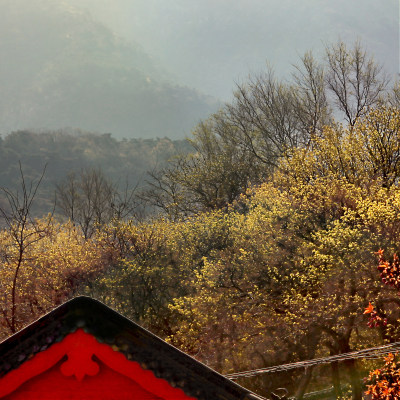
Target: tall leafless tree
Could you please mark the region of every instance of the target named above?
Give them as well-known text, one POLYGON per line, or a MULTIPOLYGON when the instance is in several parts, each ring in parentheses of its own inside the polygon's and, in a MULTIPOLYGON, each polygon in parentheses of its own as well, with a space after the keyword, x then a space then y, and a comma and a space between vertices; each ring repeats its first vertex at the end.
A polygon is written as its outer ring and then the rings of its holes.
POLYGON ((21 269, 26 258, 27 250, 35 243, 44 238, 52 220, 52 213, 48 217, 48 223, 43 225, 38 223, 32 216, 32 207, 41 183, 45 173, 46 167, 43 170, 41 175, 37 181, 26 182, 21 163, 19 163, 20 175, 20 190, 13 191, 5 187, 1 187, 0 191, 5 200, 5 206, 0 206, 0 215, 4 221, 5 227, 11 240, 11 245, 16 251, 9 252, 7 248, 2 248, 0 252, 0 257, 2 264, 1 268, 13 268, 13 277, 11 286, 10 301, 10 308, 0 309, 6 323, 11 332, 15 333, 18 327, 18 282, 21 269))
POLYGON ((334 45, 326 47, 326 55, 327 63, 325 81, 334 104, 343 115, 350 127, 353 127, 358 119, 363 116, 375 105, 382 99, 389 81, 381 66, 375 62, 373 58, 368 55, 365 49, 361 46, 360 42, 356 42, 352 48, 348 49, 344 42, 341 41, 334 45))
POLYGON ((122 219, 128 216, 134 215, 139 206, 135 193, 136 188, 130 189, 126 183, 125 189, 120 191, 103 173, 100 169, 89 168, 81 170, 79 174, 72 172, 56 188, 58 206, 64 215, 81 228, 85 238, 90 238, 96 230, 98 228, 114 219, 122 219))

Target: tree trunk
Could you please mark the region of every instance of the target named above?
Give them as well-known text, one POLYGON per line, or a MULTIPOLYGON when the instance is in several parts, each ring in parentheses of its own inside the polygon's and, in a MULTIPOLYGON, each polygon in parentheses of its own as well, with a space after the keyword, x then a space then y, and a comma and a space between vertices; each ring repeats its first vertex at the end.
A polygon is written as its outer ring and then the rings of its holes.
POLYGON ((339 366, 338 362, 332 362, 331 365, 332 378, 334 390, 335 397, 336 399, 340 399, 342 395, 341 387, 339 370, 339 366))
POLYGON ((346 363, 349 372, 351 385, 352 387, 352 400, 362 400, 362 386, 355 360, 348 360, 346 363))
POLYGON ((302 400, 305 392, 311 379, 312 375, 312 367, 307 367, 305 369, 303 377, 301 379, 295 394, 295 398, 298 400, 302 400))

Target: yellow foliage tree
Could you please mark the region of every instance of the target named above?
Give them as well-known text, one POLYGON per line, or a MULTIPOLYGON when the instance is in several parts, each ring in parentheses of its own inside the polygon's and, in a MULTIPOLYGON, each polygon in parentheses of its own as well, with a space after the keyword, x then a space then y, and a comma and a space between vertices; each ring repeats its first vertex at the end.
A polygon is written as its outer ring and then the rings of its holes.
POLYGON ((0 288, 1 336, 5 336, 21 328, 28 323, 67 299, 83 284, 91 279, 107 265, 108 254, 106 249, 99 240, 85 240, 81 232, 70 223, 61 224, 54 221, 51 217, 35 220, 33 224, 26 224, 24 234, 29 240, 29 245, 24 248, 23 257, 20 257, 20 248, 8 230, 0 230, 0 241, 1 275, 0 288), (17 267, 19 272, 15 280, 17 267), (14 310, 13 307, 13 292, 14 294, 14 310))

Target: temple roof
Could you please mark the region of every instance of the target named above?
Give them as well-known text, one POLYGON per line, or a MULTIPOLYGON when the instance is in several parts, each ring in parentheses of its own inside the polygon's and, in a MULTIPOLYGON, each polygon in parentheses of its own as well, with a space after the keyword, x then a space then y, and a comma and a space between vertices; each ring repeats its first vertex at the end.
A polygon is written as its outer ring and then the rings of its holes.
POLYGON ((0 343, 0 378, 12 370, 16 369, 35 354, 46 350, 53 344, 62 340, 70 333, 76 332, 80 328, 95 337, 98 342, 108 344, 121 353, 129 360, 138 362, 142 368, 152 371, 156 377, 166 380, 170 385, 181 389, 188 395, 200 400, 255 400, 261 398, 172 346, 150 332, 98 301, 87 297, 82 296, 73 299, 60 306, 17 333, 0 343))

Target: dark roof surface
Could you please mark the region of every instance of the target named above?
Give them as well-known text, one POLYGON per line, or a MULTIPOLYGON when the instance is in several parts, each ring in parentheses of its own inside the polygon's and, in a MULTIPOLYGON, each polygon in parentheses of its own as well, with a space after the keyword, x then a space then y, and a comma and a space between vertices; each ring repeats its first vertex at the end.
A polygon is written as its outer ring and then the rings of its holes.
POLYGON ((96 300, 87 297, 81 296, 67 302, 52 311, 17 333, 0 343, 0 378, 11 370, 15 369, 34 354, 45 350, 54 343, 60 341, 67 335, 82 327, 85 332, 93 335, 99 341, 114 346, 129 359, 138 362, 145 369, 151 370, 156 376, 169 382, 172 386, 181 388, 187 395, 202 400, 240 400, 260 399, 249 391, 226 378, 172 346, 138 325, 96 300))

